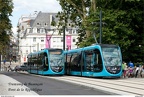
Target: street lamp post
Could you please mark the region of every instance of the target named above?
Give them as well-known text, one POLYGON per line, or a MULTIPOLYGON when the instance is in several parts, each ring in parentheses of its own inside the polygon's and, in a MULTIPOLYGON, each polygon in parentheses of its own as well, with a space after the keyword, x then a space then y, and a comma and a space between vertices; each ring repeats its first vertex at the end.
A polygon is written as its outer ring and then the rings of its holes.
POLYGON ((63 26, 63 50, 65 50, 65 26, 63 26))
POLYGON ((100 45, 102 42, 102 11, 100 9, 100 45))
POLYGON ((10 60, 10 64, 11 66, 12 56, 13 52, 12 47, 13 46, 11 42, 10 45, 10 54, 9 52, 10 56, 9 62, 10 60))

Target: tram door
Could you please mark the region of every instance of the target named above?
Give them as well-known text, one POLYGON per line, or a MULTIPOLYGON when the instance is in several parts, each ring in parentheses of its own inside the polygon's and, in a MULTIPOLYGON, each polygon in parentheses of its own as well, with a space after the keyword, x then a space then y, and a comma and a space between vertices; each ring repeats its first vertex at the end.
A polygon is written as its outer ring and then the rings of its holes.
POLYGON ((94 56, 95 56, 93 52, 89 50, 85 51, 84 52, 85 57, 84 64, 85 62, 84 66, 84 70, 87 71, 93 71, 93 64, 94 66, 93 60, 94 56))
POLYGON ((88 50, 84 51, 84 71, 94 72, 98 72, 102 71, 103 66, 102 65, 102 61, 100 53, 101 52, 97 49, 93 49, 95 50, 88 50))
POLYGON ((70 74, 72 70, 72 72, 77 72, 77 75, 81 75, 81 63, 80 65, 81 59, 81 53, 70 53, 72 54, 67 54, 67 58, 66 69, 66 74, 70 74))
POLYGON ((71 60, 71 56, 72 58, 71 54, 66 54, 66 58, 65 67, 65 73, 69 75, 71 70, 70 66, 71 60))
POLYGON ((47 54, 45 53, 44 52, 43 61, 43 67, 44 67, 43 71, 47 71, 49 69, 48 58, 47 54))

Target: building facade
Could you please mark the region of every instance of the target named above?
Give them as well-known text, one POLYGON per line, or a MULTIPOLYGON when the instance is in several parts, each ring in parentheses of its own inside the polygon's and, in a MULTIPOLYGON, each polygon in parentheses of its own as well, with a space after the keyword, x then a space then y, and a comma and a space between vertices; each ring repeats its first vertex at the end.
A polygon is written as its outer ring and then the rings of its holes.
MULTIPOLYGON (((57 26, 53 26, 51 25, 52 21, 55 21, 56 23, 60 22, 58 20, 58 18, 56 18, 57 13, 48 13, 38 12, 40 13, 36 13, 33 15, 22 16, 19 20, 18 25, 18 38, 19 50, 20 62, 26 62, 27 60, 27 55, 30 53, 38 51, 45 48, 58 48, 63 49, 63 44, 64 40, 63 35, 63 31, 60 35, 57 26)), ((68 29, 65 29, 65 48, 68 49, 68 50, 77 48, 76 44, 78 36, 76 28, 68 27, 68 29)))

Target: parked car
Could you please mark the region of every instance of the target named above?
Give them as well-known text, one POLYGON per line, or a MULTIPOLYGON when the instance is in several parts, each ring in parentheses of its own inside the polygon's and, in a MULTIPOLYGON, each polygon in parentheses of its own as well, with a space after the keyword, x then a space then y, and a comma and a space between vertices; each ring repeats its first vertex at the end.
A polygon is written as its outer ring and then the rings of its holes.
POLYGON ((14 68, 14 71, 17 71, 15 72, 20 71, 20 65, 18 65, 14 68))
POLYGON ((14 71, 18 72, 16 71, 27 71, 28 70, 27 63, 22 63, 21 65, 17 65, 14 70, 14 71))
POLYGON ((20 65, 24 65, 27 66, 28 65, 27 62, 25 62, 20 65))
POLYGON ((20 71, 27 71, 28 69, 26 65, 21 65, 20 67, 20 71))

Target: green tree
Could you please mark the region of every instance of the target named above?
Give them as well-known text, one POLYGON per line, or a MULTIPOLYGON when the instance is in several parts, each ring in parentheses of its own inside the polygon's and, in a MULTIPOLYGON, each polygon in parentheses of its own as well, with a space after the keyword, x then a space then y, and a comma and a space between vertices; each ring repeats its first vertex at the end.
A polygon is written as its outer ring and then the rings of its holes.
POLYGON ((102 3, 102 8, 104 16, 103 17, 103 21, 107 23, 107 27, 103 27, 103 43, 108 43, 117 44, 121 47, 123 55, 123 59, 127 61, 131 61, 130 60, 135 62, 139 61, 143 61, 143 57, 144 51, 143 52, 144 46, 144 38, 143 40, 144 32, 144 1, 142 0, 107 0, 109 1, 103 0, 103 2, 98 2, 101 3, 102 3))
MULTIPOLYGON (((9 18, 9 16, 12 16, 11 12, 12 14, 13 4, 12 0, 0 0, 0 57, 2 53, 3 54, 4 54, 8 44, 10 40, 10 36, 12 35, 12 31, 11 30, 12 26, 11 22, 9 18)), ((0 65, 1 63, 1 56, 0 58, 0 65)))
POLYGON ((144 1, 142 0, 60 0, 60 4, 62 8, 63 11, 58 14, 61 18, 62 23, 60 24, 64 24, 64 22, 68 23, 67 21, 63 21, 70 19, 72 22, 73 26, 78 26, 79 28, 78 32, 79 34, 79 41, 78 45, 81 47, 90 45, 96 42, 94 39, 95 34, 97 39, 99 39, 100 34, 99 27, 99 23, 100 19, 99 15, 101 9, 102 13, 102 23, 107 25, 103 25, 102 30, 102 43, 107 44, 116 44, 120 46, 122 50, 123 58, 126 62, 130 60, 135 62, 144 60, 143 56, 144 54, 144 37, 143 39, 144 33, 144 1), (84 35, 86 34, 87 36, 84 35))
POLYGON ((11 19, 10 21, 9 16, 12 16, 11 12, 12 14, 13 4, 12 0, 0 0, 0 44, 1 42, 0 49, 1 52, 2 47, 6 45, 10 40, 10 36, 12 35, 11 27, 12 29, 11 19))
MULTIPOLYGON (((86 24, 87 13, 88 15, 91 4, 91 1, 89 0, 57 0, 59 1, 63 11, 58 13, 58 17, 59 17, 61 22, 59 23, 60 25, 58 26, 68 25, 70 25, 67 23, 70 23, 71 26, 80 27, 80 25, 82 29, 82 27, 84 28, 86 27, 85 23, 86 24), (71 21, 68 21, 69 20, 71 21), (65 24, 66 22, 66 25, 65 24)), ((90 31, 85 31, 86 33, 86 37, 89 37, 90 35, 90 31)), ((91 5, 94 6, 94 5, 95 4, 91 5)), ((96 0, 91 0, 94 1, 96 0)))

